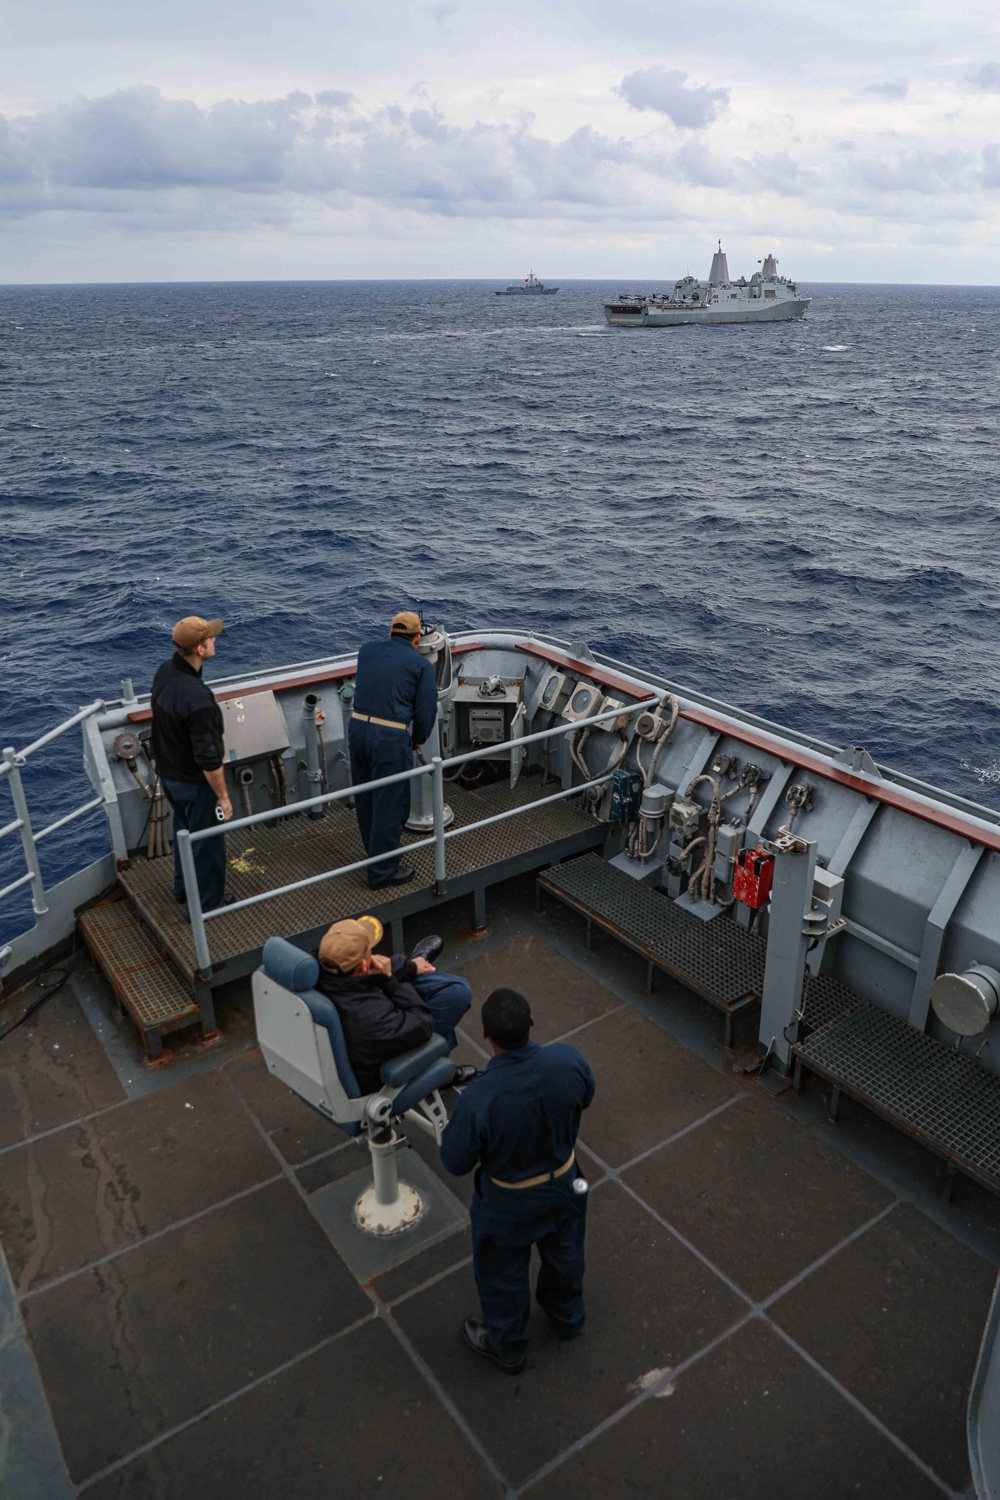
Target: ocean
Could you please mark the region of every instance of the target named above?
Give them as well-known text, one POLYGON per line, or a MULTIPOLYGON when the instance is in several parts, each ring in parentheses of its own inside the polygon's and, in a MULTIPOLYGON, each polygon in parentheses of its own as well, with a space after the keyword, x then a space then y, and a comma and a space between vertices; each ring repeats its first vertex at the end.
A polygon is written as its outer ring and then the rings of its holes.
MULTIPOLYGON (((554 631, 836 744, 863 744, 877 760, 993 807, 1000 806, 1000 391, 1000 288, 815 285, 805 321, 752 327, 642 331, 607 328, 601 303, 620 290, 652 290, 650 283, 572 282, 546 299, 496 298, 492 282, 442 281, 0 287, 0 419, 4 607, 0 612, 0 741, 19 747, 94 697, 118 697, 124 675, 145 691, 180 615, 223 616, 215 676, 352 649, 406 605, 451 629, 512 625, 554 631)), ((33 761, 26 781, 37 818, 87 797, 74 733, 33 761)), ((43 844, 46 879, 59 879, 106 846, 91 818, 43 844)), ((10 838, 0 848, 0 878, 23 870, 10 838)), ((0 932, 31 921, 5 903, 0 932)), ((0 825, 12 816, 0 790, 0 825)))

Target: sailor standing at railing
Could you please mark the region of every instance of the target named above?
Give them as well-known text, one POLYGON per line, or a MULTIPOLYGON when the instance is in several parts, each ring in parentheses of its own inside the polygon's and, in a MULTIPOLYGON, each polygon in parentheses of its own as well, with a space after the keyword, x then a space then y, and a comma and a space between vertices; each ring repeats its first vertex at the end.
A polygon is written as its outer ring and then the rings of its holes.
MULTIPOLYGON (((429 659, 418 652, 422 624, 418 614, 406 610, 393 618, 388 639, 366 643, 359 649, 349 744, 352 782, 357 785, 411 769, 414 754, 430 734, 436 720, 438 701, 435 673, 429 659)), ((371 792, 356 793, 355 804, 361 835, 368 856, 397 850, 410 809, 410 782, 406 780, 371 792)), ((396 855, 368 867, 369 886, 373 889, 405 883, 417 873, 396 855)))
MULTIPOLYGON (((178 622, 172 632, 175 654, 157 668, 151 687, 152 747, 157 772, 174 817, 174 897, 181 902, 187 901, 176 833, 179 828, 193 832, 217 826, 217 819, 228 821, 234 814, 224 777, 224 719, 212 692, 202 679, 203 664, 215 655, 215 640, 224 627, 222 621, 190 616, 178 622)), ((194 842, 192 848, 202 909, 208 912, 235 899, 225 893, 226 863, 225 835, 194 842)))

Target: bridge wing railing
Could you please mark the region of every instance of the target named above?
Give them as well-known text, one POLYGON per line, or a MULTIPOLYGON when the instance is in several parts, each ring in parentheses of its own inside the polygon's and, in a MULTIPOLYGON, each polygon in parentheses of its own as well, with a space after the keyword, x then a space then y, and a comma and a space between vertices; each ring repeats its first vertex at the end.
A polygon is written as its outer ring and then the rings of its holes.
POLYGON ((403 772, 314 797, 198 831, 178 830, 176 834, 198 967, 206 978, 210 975, 212 963, 206 925, 211 920, 368 867, 394 857, 434 846, 435 889, 442 895, 447 877, 447 842, 451 840, 607 783, 611 778, 611 771, 548 796, 459 827, 445 828, 444 773, 479 759, 495 759, 502 750, 512 750, 565 734, 571 734, 655 707, 661 702, 662 693, 643 701, 603 711, 599 714, 449 758, 438 757, 403 772), (395 784, 412 781, 423 776, 432 777, 433 834, 394 849, 325 871, 205 912, 202 908, 195 869, 193 845, 197 842, 301 812, 395 784))
POLYGON ((18 752, 10 746, 3 749, 0 764, 0 780, 6 778, 9 784, 15 818, 0 828, 0 839, 19 833, 27 872, 0 889, 0 900, 27 885, 31 885, 32 903, 36 916, 44 915, 48 910, 45 885, 39 859, 37 846, 41 841, 86 815, 105 806, 104 796, 94 797, 35 833, 33 828, 21 774, 28 758, 94 714, 103 711, 105 707, 103 700, 96 700, 18 752))

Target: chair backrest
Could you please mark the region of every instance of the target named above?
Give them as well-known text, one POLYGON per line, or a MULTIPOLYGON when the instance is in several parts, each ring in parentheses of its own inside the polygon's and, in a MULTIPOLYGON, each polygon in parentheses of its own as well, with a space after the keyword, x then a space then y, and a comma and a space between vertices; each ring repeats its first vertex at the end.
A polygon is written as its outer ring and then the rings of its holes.
POLYGON ((358 1134, 365 1104, 351 1067, 337 1009, 332 1001, 314 988, 320 971, 316 958, 275 936, 264 945, 262 968, 254 974, 252 986, 258 1039, 269 1069, 297 1094, 348 1133, 358 1134))

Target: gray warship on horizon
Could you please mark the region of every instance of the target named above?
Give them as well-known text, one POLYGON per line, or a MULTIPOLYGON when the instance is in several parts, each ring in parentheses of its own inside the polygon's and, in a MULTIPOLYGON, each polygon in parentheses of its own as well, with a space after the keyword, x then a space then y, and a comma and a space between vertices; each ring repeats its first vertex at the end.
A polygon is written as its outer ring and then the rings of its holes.
MULTIPOLYGON (((438 723, 413 771, 406 851, 418 874, 409 887, 369 891, 345 755, 357 657, 350 653, 216 679, 235 822, 180 839, 188 912, 174 898, 169 824, 150 751, 150 699, 125 678, 119 699, 97 699, 0 763, 1 835, 20 845, 24 865, 0 901, 31 893, 33 925, 5 924, 0 1042, 0 1388, 5 1391, 0 1493, 52 1500, 173 1493, 203 1497, 440 1492, 441 1474, 464 1499, 603 1500, 608 1494, 880 1496, 880 1500, 1000 1493, 1000 1303, 993 1296, 1000 1183, 1000 814, 877 763, 862 746, 836 747, 567 640, 515 629, 423 634, 438 682, 438 723), (434 1148, 447 1117, 449 1061, 417 1058, 372 1095, 355 1098, 313 994, 317 940, 331 920, 367 912, 382 918, 394 953, 433 930, 478 991, 510 983, 531 994, 539 1041, 570 1037, 592 1065, 599 1091, 580 1128, 581 1166, 591 1181, 588 1337, 565 1346, 533 1323, 529 1368, 515 1385, 462 1359, 454 1328, 473 1293, 463 1208, 434 1148), (51 838, 86 816, 107 828, 107 852, 53 884, 43 873, 51 838), (193 872, 192 839, 226 836, 233 905, 203 913, 193 872), (89 792, 79 806, 57 781, 31 812, 49 746, 79 731, 89 792), (375 1196, 382 1218, 373 1230, 358 1214, 375 1196)), ((472 1024, 462 1031, 463 1061, 484 1056, 472 1024)))
POLYGON ((761 269, 748 278, 731 279, 726 255, 719 240, 707 282, 688 275, 676 282, 672 292, 641 294, 621 293, 616 300, 604 304, 606 319, 612 326, 656 328, 703 324, 713 325, 770 322, 802 319, 811 299, 802 295, 796 283, 778 274, 776 258, 770 253, 763 260, 761 269))
POLYGON ((528 278, 508 284, 506 288, 496 290, 495 295, 500 296, 525 296, 554 295, 561 289, 556 286, 547 286, 534 276, 534 272, 530 270, 528 278))

